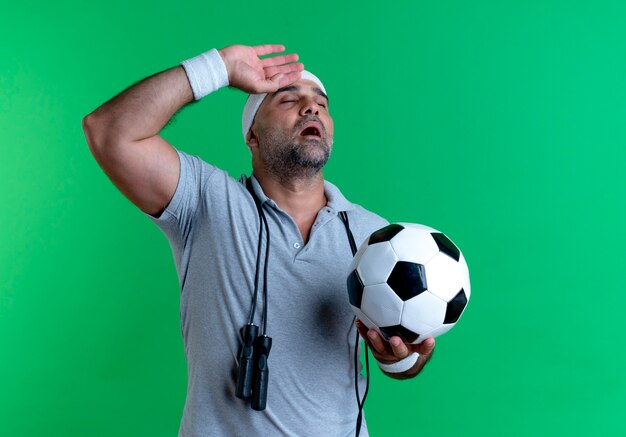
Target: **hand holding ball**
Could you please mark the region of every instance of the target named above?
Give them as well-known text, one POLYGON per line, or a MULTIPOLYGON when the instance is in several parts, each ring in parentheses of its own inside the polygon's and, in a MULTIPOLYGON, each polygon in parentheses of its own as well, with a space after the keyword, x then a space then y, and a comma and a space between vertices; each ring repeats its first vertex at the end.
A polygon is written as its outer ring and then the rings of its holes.
POLYGON ((347 279, 349 300, 356 315, 368 328, 375 329, 387 339, 397 335, 406 343, 417 344, 429 337, 436 337, 450 330, 456 323, 465 309, 470 296, 470 285, 468 268, 462 253, 454 243, 442 233, 424 225, 405 223, 394 223, 376 231, 361 245, 350 266, 347 279))

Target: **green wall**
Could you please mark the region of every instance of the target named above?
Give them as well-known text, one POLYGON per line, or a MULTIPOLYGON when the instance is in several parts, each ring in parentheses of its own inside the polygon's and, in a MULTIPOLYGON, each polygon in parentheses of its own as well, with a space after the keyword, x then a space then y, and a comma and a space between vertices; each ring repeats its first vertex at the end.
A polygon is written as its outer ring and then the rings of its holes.
MULTIPOLYGON (((438 339, 435 356, 419 378, 408 381, 389 380, 374 368, 366 412, 372 436, 618 435, 626 432, 621 416, 626 396, 623 342, 624 271, 626 232, 621 225, 626 209, 624 166, 626 158, 626 3, 622 1, 412 1, 343 3, 329 2, 132 2, 114 0, 105 2, 10 2, 0 12, 0 433, 4 436, 173 436, 177 432, 185 396, 186 372, 179 322, 178 283, 169 246, 161 231, 115 189, 90 154, 81 128, 82 117, 133 83, 211 48, 234 44, 283 43, 326 83, 335 122, 335 149, 324 174, 350 198, 393 221, 421 222, 445 232, 461 247, 469 263, 473 288, 469 307, 454 330, 438 339)), ((236 176, 250 170, 249 154, 241 139, 240 120, 245 94, 226 88, 181 111, 161 134, 176 147, 199 156, 236 176)))

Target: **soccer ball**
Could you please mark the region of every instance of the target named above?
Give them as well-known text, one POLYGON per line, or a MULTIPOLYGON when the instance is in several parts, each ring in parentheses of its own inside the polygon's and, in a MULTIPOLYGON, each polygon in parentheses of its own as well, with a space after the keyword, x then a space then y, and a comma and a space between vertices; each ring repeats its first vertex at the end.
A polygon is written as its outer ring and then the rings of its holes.
POLYGON ((358 319, 371 329, 375 329, 387 340, 393 336, 400 336, 405 343, 418 344, 428 337, 436 337, 448 331, 456 324, 467 305, 470 295, 469 271, 463 255, 456 245, 441 232, 424 225, 407 223, 394 223, 375 231, 359 248, 349 268, 347 281, 349 301, 358 319))

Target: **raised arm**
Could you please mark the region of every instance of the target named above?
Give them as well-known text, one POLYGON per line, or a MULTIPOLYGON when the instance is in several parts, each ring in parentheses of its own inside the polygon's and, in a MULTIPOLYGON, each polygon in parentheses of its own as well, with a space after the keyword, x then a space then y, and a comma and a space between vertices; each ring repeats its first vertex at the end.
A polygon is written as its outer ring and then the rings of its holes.
MULTIPOLYGON (((103 104, 83 119, 82 124, 90 151, 100 166, 119 190, 132 202, 144 212, 159 216, 172 198, 178 183, 180 167, 177 151, 158 134, 177 111, 185 105, 201 98, 198 89, 204 85, 197 80, 204 78, 201 74, 190 80, 184 68, 180 65, 146 78, 103 104)), ((303 68, 302 64, 292 64, 299 58, 294 54, 260 59, 261 56, 285 51, 282 45, 264 45, 252 47, 233 44, 218 51, 219 56, 212 68, 216 70, 226 68, 229 85, 251 93, 271 92, 298 79, 303 68)))

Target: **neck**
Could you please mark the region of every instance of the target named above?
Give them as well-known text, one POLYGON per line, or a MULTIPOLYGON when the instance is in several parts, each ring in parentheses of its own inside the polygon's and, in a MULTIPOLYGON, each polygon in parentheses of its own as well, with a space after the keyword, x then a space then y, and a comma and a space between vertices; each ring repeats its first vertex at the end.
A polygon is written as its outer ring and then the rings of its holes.
POLYGON ((279 180, 261 169, 254 169, 254 174, 267 197, 271 198, 280 208, 292 217, 298 226, 304 242, 308 241, 310 231, 320 209, 326 205, 327 201, 324 192, 324 179, 321 171, 311 178, 307 178, 286 180, 279 180))

